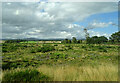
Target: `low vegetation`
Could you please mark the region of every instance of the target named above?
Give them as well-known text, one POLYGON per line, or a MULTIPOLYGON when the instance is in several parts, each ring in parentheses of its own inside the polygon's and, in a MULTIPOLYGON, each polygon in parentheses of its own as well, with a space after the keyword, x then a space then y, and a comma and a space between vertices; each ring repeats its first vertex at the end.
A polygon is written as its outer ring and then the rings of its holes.
POLYGON ((31 68, 24 68, 26 69, 16 68, 18 69, 10 70, 6 70, 6 71, 3 75, 3 79, 1 80, 11 82, 11 81, 15 81, 24 82, 22 81, 26 82, 37 81, 49 81, 50 79, 48 76, 43 74, 43 73, 38 71, 38 70, 31 68))
MULTIPOLYGON (((58 43, 44 44, 39 43, 36 41, 24 41, 18 42, 8 41, 4 43, 2 43, 2 71, 4 72, 0 73, 2 77, 2 81, 18 81, 22 82, 39 81, 117 81, 118 79, 118 52, 119 46, 115 44, 109 44, 105 43, 107 39, 103 37, 91 37, 93 41, 97 43, 90 43, 86 44, 80 40, 77 40, 74 36, 72 40, 70 40, 66 39, 61 42, 63 43, 56 44, 58 43), (101 40, 101 42, 103 38, 104 40, 101 44, 97 39, 101 40)), ((119 39, 114 37, 119 37, 114 35, 118 35, 120 34, 116 33, 111 36, 111 41, 115 42, 117 41, 118 43, 119 39)))
POLYGON ((108 45, 90 44, 47 44, 29 43, 3 43, 2 50, 3 50, 2 55, 2 71, 3 69, 2 77, 3 81, 27 81, 25 82, 32 81, 37 81, 35 80, 42 81, 89 81, 117 81, 118 76, 117 64, 118 66, 118 46, 116 45, 108 45))

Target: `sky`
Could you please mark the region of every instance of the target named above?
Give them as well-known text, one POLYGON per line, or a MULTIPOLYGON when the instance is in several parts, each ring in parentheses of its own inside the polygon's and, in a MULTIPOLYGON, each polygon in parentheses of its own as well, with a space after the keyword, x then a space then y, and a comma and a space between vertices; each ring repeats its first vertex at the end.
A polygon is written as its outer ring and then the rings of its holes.
POLYGON ((109 38, 111 34, 117 32, 118 30, 118 3, 114 2, 25 2, 13 2, 9 3, 7 2, 3 2, 2 7, 2 38, 5 39, 12 39, 31 38, 48 39, 55 38, 53 39, 63 38, 67 38, 72 39, 70 38, 75 37, 78 39, 84 39, 85 37, 84 27, 85 28, 87 28, 91 38, 91 36, 105 36, 108 38, 109 38))

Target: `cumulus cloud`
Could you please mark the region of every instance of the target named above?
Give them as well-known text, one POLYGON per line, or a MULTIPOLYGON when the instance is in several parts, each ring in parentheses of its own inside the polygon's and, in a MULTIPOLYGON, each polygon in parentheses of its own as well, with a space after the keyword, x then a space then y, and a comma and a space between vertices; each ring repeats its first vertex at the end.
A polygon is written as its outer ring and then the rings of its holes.
POLYGON ((89 29, 100 28, 104 28, 110 26, 108 25, 113 25, 115 23, 111 22, 106 23, 104 22, 92 22, 91 24, 90 22, 86 28, 89 29))
MULTIPOLYGON (((3 38, 25 38, 29 37, 42 38, 46 38, 44 39, 51 38, 70 38, 74 36, 78 38, 83 38, 85 37, 85 33, 83 31, 83 26, 77 25, 79 24, 73 24, 76 22, 81 22, 86 18, 92 15, 102 13, 117 11, 117 9, 113 7, 116 6, 116 3, 108 3, 110 2, 104 3, 100 3, 102 2, 97 3, 91 2, 92 3, 83 2, 79 2, 75 3, 69 2, 64 3, 56 2, 54 3, 50 2, 46 2, 34 3, 36 2, 28 3, 17 3, 13 2, 15 3, 3 3, 2 8, 2 24, 3 22, 2 28, 3 38)), ((97 27, 105 27, 109 25, 105 23, 100 22, 102 23, 94 23, 88 26, 97 27)))
POLYGON ((92 30, 87 31, 89 32, 91 37, 94 36, 99 36, 97 37, 103 36, 107 37, 109 40, 109 38, 111 35, 112 34, 108 34, 101 32, 96 32, 92 30))

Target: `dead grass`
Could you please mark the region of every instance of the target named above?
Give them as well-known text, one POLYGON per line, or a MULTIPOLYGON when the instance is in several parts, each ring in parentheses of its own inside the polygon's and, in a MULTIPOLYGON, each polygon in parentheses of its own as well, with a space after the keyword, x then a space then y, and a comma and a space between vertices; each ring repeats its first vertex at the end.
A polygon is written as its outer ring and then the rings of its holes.
POLYGON ((42 72, 47 75, 53 78, 54 81, 117 81, 118 75, 118 70, 117 66, 109 64, 110 65, 100 65, 95 67, 87 66, 81 66, 81 67, 66 65, 68 66, 49 66, 43 65, 38 68, 39 71, 42 72))

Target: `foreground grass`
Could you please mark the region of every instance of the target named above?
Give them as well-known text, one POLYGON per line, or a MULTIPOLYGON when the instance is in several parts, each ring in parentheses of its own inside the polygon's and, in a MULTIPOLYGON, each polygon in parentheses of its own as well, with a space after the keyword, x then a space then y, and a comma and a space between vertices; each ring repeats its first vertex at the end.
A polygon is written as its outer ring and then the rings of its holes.
POLYGON ((91 66, 78 66, 80 67, 76 66, 69 66, 71 65, 65 66, 49 66, 43 65, 38 68, 39 71, 42 72, 47 75, 53 78, 54 81, 117 81, 118 79, 117 80, 118 76, 118 70, 117 66, 109 64, 110 65, 101 65, 93 67, 91 66))
POLYGON ((118 75, 118 70, 117 65, 107 64, 101 64, 103 65, 99 65, 92 67, 94 66, 81 66, 65 65, 58 66, 41 65, 41 66, 36 68, 32 67, 24 68, 19 68, 8 70, 3 71, 2 76, 2 81, 19 81, 23 82, 40 81, 117 81, 118 75))

